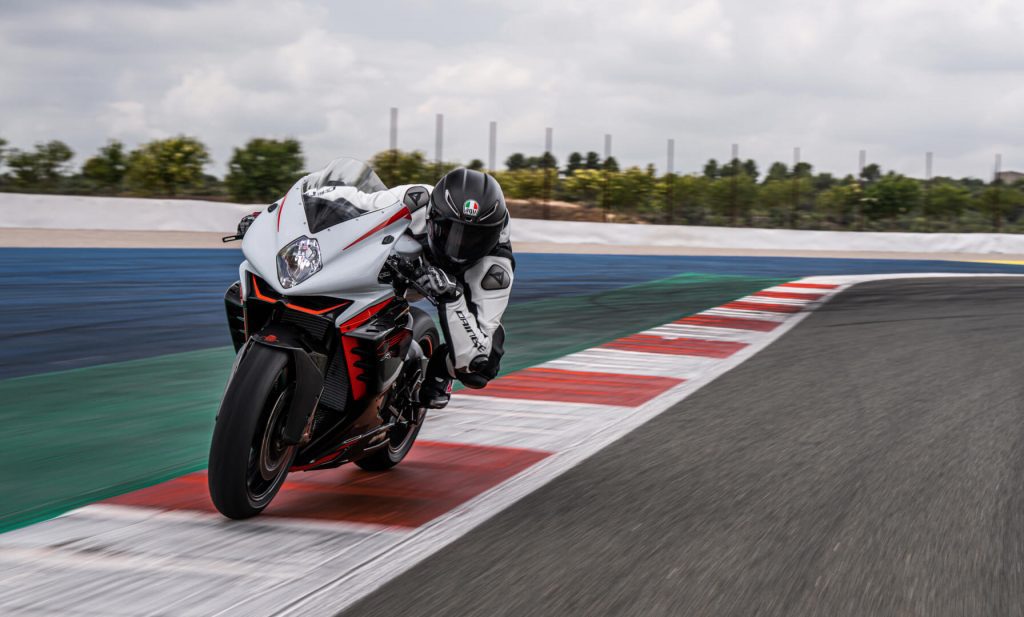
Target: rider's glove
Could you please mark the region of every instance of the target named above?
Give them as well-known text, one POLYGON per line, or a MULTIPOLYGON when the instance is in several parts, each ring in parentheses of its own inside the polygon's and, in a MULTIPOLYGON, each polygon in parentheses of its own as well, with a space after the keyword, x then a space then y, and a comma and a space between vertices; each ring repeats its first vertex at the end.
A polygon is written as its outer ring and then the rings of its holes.
POLYGON ((253 223, 260 212, 254 212, 254 213, 244 216, 239 223, 237 229, 237 234, 239 238, 243 237, 249 228, 253 223))
POLYGON ((443 302, 450 302, 456 300, 462 296, 462 290, 457 281, 456 281, 443 270, 433 266, 426 268, 417 280, 417 284, 437 300, 443 302))

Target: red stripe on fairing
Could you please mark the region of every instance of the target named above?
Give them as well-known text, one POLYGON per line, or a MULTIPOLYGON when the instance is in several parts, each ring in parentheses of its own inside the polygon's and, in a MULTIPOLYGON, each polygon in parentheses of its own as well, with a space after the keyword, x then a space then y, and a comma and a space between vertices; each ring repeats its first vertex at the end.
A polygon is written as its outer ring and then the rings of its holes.
POLYGON ((685 380, 675 378, 554 369, 535 367, 515 372, 493 381, 484 389, 467 389, 460 391, 459 395, 472 395, 557 402, 584 403, 630 407, 639 406, 685 380))
POLYGON ((814 283, 790 282, 778 286, 780 287, 803 288, 816 289, 835 289, 839 287, 839 285, 814 283))
POLYGON ((394 298, 391 297, 371 306, 350 319, 344 323, 339 328, 341 333, 343 334, 352 330, 366 323, 371 317, 391 303, 394 298))
POLYGON ((367 384, 358 378, 365 374, 364 370, 355 364, 359 358, 354 352, 355 347, 358 345, 358 341, 348 336, 343 336, 342 339, 344 354, 348 370, 348 374, 353 400, 359 400, 366 394, 367 384))
POLYGON ((743 348, 748 347, 746 343, 731 341, 723 341, 688 338, 668 338, 652 335, 637 334, 609 342, 600 347, 624 351, 673 355, 705 357, 722 359, 727 358, 743 348))
POLYGON ((734 301, 724 305, 720 308, 738 310, 757 311, 781 313, 796 313, 801 311, 803 307, 799 305, 742 301, 734 301))
POLYGON ((823 294, 788 292, 760 291, 753 294, 753 296, 783 299, 813 300, 817 300, 823 297, 823 294))
POLYGON ((280 231, 280 226, 281 216, 285 202, 287 198, 287 192, 282 198, 280 203, 278 207, 277 224, 277 231, 280 231))
POLYGON ((780 322, 754 319, 721 316, 715 315, 696 315, 673 322, 680 325, 711 327, 758 331, 772 331, 780 325, 780 322))
POLYGON ((339 331, 342 335, 342 341, 343 351, 347 366, 352 395, 355 400, 359 400, 366 392, 366 383, 357 378, 364 374, 363 370, 354 364, 359 359, 354 352, 357 341, 344 335, 368 322, 372 317, 390 304, 394 298, 388 298, 369 307, 339 326, 339 331))
POLYGON ((357 239, 347 246, 346 246, 344 250, 348 249, 390 225, 404 218, 411 219, 411 214, 407 207, 402 207, 398 212, 386 221, 376 226, 357 239))
MULTIPOLYGON (((385 474, 368 474, 348 464, 340 468, 290 476, 275 499, 262 516, 281 518, 354 522, 406 528, 421 526, 498 485, 549 456, 550 452, 517 448, 441 443, 419 440, 400 466, 385 474)), ((216 512, 209 496, 206 472, 198 472, 111 499, 104 503, 178 511, 216 512)))

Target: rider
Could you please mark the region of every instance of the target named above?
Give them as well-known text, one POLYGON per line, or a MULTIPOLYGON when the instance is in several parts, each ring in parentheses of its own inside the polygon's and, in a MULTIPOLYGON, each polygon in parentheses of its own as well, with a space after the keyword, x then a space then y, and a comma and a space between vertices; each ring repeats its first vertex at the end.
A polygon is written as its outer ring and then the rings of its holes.
MULTIPOLYGON (((432 190, 428 185, 407 185, 396 187, 388 193, 362 193, 352 187, 343 186, 319 189, 306 195, 330 200, 342 198, 360 210, 374 210, 393 204, 392 195, 401 196, 412 213, 412 221, 407 232, 424 246, 424 255, 429 264, 416 283, 438 301, 438 313, 446 342, 432 354, 420 393, 421 403, 430 408, 443 408, 449 403, 453 379, 457 378, 467 387, 480 389, 497 376, 504 349, 504 330, 500 322, 509 300, 515 264, 510 242, 509 214, 501 188, 493 177, 478 171, 459 168, 445 174, 432 190)), ((239 234, 243 236, 254 217, 248 216, 239 224, 239 234)))
MULTIPOLYGON (((432 355, 421 391, 420 401, 430 408, 442 408, 448 404, 453 379, 457 378, 467 387, 480 389, 497 376, 504 351, 504 330, 500 322, 508 303, 515 265, 510 241, 509 214, 501 188, 493 176, 459 167, 445 175, 430 192, 428 205, 414 213, 409 232, 424 245, 430 266, 417 282, 439 301, 438 312, 446 343, 432 355)), ((408 204, 420 203, 426 198, 424 185, 397 188, 408 204)))

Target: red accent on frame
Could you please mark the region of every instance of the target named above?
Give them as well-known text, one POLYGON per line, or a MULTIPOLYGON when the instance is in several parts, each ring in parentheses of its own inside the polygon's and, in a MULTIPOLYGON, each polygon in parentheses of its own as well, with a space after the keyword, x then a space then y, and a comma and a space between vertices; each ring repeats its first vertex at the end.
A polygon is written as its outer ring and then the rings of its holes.
POLYGON ((515 372, 493 381, 484 389, 467 389, 460 391, 459 395, 473 395, 505 398, 636 407, 659 395, 685 380, 675 378, 554 369, 535 367, 515 372))
POLYGON ((398 221, 404 218, 411 219, 411 214, 407 207, 403 206, 400 210, 387 220, 379 224, 345 247, 344 251, 364 240, 377 232, 398 221))
POLYGON ((364 370, 355 364, 360 358, 355 354, 354 349, 359 344, 357 340, 347 336, 342 336, 342 342, 346 361, 348 369, 348 374, 352 395, 354 400, 359 400, 366 394, 366 383, 357 378, 364 374, 364 370))
POLYGON ((280 203, 278 207, 277 224, 277 231, 280 231, 280 225, 281 217, 287 196, 287 192, 282 198, 280 203))
POLYGON ((391 303, 393 297, 384 300, 376 304, 371 306, 347 321, 339 327, 341 333, 343 334, 351 331, 366 323, 370 318, 391 303))
POLYGON ((737 310, 756 311, 782 313, 796 313, 803 310, 803 306, 798 305, 741 301, 734 301, 724 305, 720 308, 737 310))
POLYGON ((266 302, 272 303, 276 303, 279 299, 264 295, 259 289, 256 277, 252 275, 251 279, 254 293, 259 300, 266 302))
MULTIPOLYGON (((349 302, 345 301, 335 305, 324 309, 318 310, 311 309, 288 302, 284 302, 287 308, 313 315, 323 315, 339 308, 346 306, 349 302)), ((252 276, 252 282, 254 293, 259 300, 271 303, 275 303, 281 300, 263 294, 259 289, 255 276, 252 276)))
POLYGON ((291 303, 287 303, 286 306, 291 309, 313 315, 322 315, 342 307, 346 306, 349 302, 342 302, 342 303, 320 310, 316 310, 303 307, 291 303))
MULTIPOLYGON (((352 522, 403 528, 417 528, 498 485, 549 456, 549 452, 517 448, 418 441, 402 464, 387 473, 367 473, 349 465, 334 469, 290 476, 275 499, 261 516, 277 518, 352 522)), ((217 512, 209 499, 206 472, 198 472, 110 499, 104 503, 128 506, 154 508, 165 511, 217 512)))
POLYGON ((835 289, 839 287, 839 285, 831 284, 809 283, 797 282, 792 282, 779 285, 781 287, 798 288, 819 289, 835 289))
POLYGON ((823 297, 823 294, 789 292, 760 291, 753 294, 752 296, 785 299, 808 300, 810 301, 817 300, 823 297))
POLYGON ((723 359, 731 356, 738 351, 748 346, 744 342, 709 340, 683 337, 677 338, 668 338, 652 335, 636 334, 609 342, 600 347, 605 348, 624 351, 673 355, 705 357, 723 359))
POLYGON ((746 330, 759 331, 765 332, 773 330, 779 326, 781 322, 753 319, 712 315, 695 315, 673 322, 680 325, 711 327, 746 330))

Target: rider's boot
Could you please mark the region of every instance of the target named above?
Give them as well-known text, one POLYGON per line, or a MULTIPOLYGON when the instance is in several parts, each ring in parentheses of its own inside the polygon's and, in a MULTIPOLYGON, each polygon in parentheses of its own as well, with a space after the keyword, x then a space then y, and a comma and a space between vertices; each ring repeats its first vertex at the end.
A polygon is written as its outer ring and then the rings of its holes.
POLYGON ((449 366, 447 345, 442 345, 434 352, 428 364, 425 378, 420 388, 419 397, 421 404, 428 408, 439 409, 446 407, 450 400, 453 381, 449 366))

